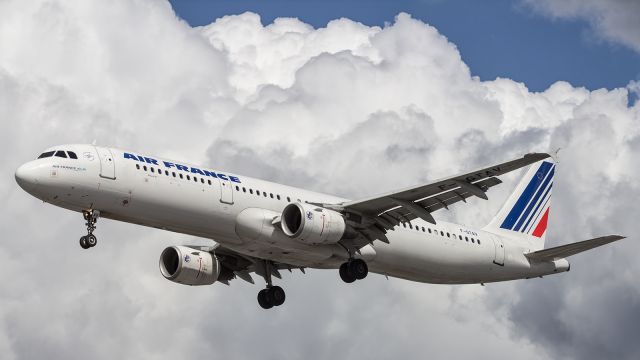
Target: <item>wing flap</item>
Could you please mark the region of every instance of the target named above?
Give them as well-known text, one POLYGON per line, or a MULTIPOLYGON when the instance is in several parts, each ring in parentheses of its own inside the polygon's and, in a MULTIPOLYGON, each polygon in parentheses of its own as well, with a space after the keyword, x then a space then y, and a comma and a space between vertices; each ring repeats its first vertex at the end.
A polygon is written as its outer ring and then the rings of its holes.
MULTIPOLYGON (((435 220, 431 215, 432 212, 444 208, 461 201, 466 202, 466 199, 476 195, 466 190, 456 189, 439 193, 435 196, 423 199, 413 202, 391 198, 391 202, 397 206, 382 213, 377 217, 385 220, 381 224, 389 231, 400 222, 408 222, 417 218, 420 218, 435 225, 435 220)), ((480 189, 485 192, 490 188, 503 182, 497 178, 492 177, 474 184, 480 189)))
POLYGON ((610 243, 626 238, 624 236, 616 235, 610 235, 582 241, 551 248, 541 250, 525 254, 526 257, 535 261, 551 261, 567 257, 573 255, 610 243))
POLYGON ((482 181, 491 178, 513 171, 551 156, 545 153, 531 153, 517 159, 448 178, 437 180, 431 183, 373 197, 365 199, 347 202, 341 205, 342 208, 353 210, 365 214, 373 214, 377 215, 388 210, 396 205, 390 198, 405 201, 416 201, 435 196, 441 193, 456 191, 460 193, 467 193, 485 198, 484 193, 483 185, 482 181))

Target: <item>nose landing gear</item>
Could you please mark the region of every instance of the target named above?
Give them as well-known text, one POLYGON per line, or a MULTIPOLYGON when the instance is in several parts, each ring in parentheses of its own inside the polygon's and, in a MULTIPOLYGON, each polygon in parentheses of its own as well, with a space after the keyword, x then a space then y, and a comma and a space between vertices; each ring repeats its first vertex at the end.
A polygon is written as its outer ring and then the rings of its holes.
POLYGON ((100 212, 96 210, 83 210, 83 216, 86 222, 87 230, 87 235, 81 237, 79 242, 81 247, 84 249, 87 249, 93 247, 97 244, 97 239, 93 232, 96 228, 96 223, 100 215, 100 212))

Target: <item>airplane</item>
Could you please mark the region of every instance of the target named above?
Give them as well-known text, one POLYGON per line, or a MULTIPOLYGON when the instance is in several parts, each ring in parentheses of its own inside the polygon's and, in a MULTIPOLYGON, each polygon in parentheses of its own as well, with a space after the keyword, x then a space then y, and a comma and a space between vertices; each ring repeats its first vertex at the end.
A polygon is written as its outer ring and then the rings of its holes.
POLYGON ((550 202, 557 161, 547 153, 531 153, 510 161, 419 185, 357 200, 351 200, 173 160, 149 156, 138 152, 85 144, 58 145, 46 150, 36 159, 21 165, 14 174, 18 185, 28 193, 47 203, 83 214, 88 233, 79 240, 81 248, 90 249, 98 243, 94 233, 99 217, 215 240, 212 246, 169 246, 161 253, 159 261, 160 272, 168 280, 185 285, 198 286, 229 282, 237 278, 255 284, 252 273, 262 277, 267 285, 257 295, 259 305, 266 309, 282 305, 286 297, 284 290, 273 283, 273 277, 281 279, 283 270, 338 269, 339 276, 346 283, 363 280, 370 272, 417 282, 444 284, 477 284, 539 277, 569 271, 571 267, 566 257, 625 238, 618 235, 610 235, 545 249, 544 245, 550 210, 550 202), (488 199, 486 191, 502 182, 498 177, 526 166, 530 167, 494 218, 481 229, 436 220, 432 213, 459 203, 472 204, 471 198, 488 199))

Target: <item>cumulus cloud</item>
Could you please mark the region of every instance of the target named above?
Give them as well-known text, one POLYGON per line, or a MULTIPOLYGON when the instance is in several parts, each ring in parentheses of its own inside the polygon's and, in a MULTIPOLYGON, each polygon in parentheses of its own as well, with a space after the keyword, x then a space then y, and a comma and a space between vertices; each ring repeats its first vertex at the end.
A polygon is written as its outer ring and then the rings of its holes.
POLYGON ((640 53, 640 23, 637 16, 640 11, 640 2, 633 0, 611 0, 607 1, 589 0, 584 1, 580 0, 544 0, 538 1, 528 0, 524 0, 524 2, 541 13, 555 18, 566 19, 584 19, 589 21, 595 32, 601 38, 616 43, 622 44, 640 53))
MULTIPOLYGON (((91 141, 206 164, 212 167, 355 198, 406 186, 535 151, 562 149, 548 242, 554 245, 608 233, 636 234, 640 214, 634 199, 639 198, 640 104, 629 105, 628 97, 637 87, 592 91, 560 81, 541 93, 531 93, 524 84, 503 78, 485 82, 473 77, 454 45, 432 27, 403 13, 386 27, 370 27, 342 18, 318 30, 296 19, 282 18, 264 27, 255 13, 224 17, 205 27, 191 28, 163 1, 11 1, 0 2, 0 111, 3 127, 0 195, 6 207, 0 222, 4 235, 0 247, 0 272, 4 281, 0 297, 0 350, 5 358, 152 358, 212 356, 238 358, 420 357, 495 358, 496 354, 509 354, 519 358, 638 358, 640 349, 632 336, 638 332, 639 267, 634 255, 640 248, 632 239, 576 257, 570 274, 512 283, 450 287, 415 283, 375 276, 355 285, 342 284, 334 271, 287 274, 282 282, 289 296, 285 306, 266 312, 254 300, 259 287, 236 281, 229 288, 219 284, 203 288, 184 287, 164 280, 157 271, 157 258, 165 245, 206 241, 105 220, 98 222, 99 247, 84 252, 76 243, 84 228, 80 216, 39 202, 19 189, 11 177, 15 168, 52 144, 91 141)), ((487 222, 513 187, 517 173, 490 191, 490 201, 473 201, 436 217, 480 226, 487 222)))

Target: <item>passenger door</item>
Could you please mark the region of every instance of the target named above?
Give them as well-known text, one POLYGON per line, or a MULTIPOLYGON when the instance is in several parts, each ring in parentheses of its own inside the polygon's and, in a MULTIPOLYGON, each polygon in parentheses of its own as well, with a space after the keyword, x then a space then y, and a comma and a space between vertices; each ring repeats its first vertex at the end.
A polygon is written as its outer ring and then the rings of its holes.
POLYGON ((493 240, 495 248, 495 252, 494 259, 493 263, 497 265, 504 266, 504 263, 505 251, 503 242, 498 238, 493 236, 493 240))
POLYGON ((233 204, 233 187, 230 181, 225 179, 219 178, 220 188, 220 202, 228 204, 233 204))
POLYGON ((113 157, 111 152, 109 148, 98 147, 96 146, 96 150, 98 154, 100 161, 100 176, 104 178, 111 179, 115 180, 115 165, 113 157))

